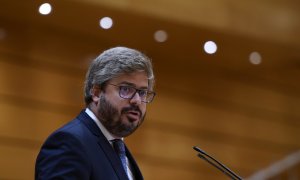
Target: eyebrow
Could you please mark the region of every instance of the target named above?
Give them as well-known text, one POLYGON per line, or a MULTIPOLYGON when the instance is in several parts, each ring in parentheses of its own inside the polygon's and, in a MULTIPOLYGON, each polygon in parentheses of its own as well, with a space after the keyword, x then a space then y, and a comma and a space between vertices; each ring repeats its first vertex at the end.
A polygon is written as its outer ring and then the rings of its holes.
POLYGON ((128 81, 124 81, 117 84, 121 85, 121 84, 130 86, 134 87, 138 89, 147 89, 148 91, 148 87, 146 86, 138 88, 136 86, 134 83, 126 82, 128 81))

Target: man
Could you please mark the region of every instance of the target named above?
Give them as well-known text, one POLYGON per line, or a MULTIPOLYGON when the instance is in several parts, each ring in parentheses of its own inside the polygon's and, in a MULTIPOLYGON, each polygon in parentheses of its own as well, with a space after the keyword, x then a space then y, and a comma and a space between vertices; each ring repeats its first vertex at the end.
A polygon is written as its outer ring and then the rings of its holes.
POLYGON ((62 179, 95 180, 129 180, 133 179, 138 180, 143 179, 142 175, 134 159, 127 148, 123 143, 123 138, 128 136, 136 130, 142 123, 144 119, 146 111, 146 104, 151 102, 156 94, 152 91, 154 83, 154 76, 151 62, 148 57, 136 50, 123 47, 117 47, 105 51, 92 62, 87 73, 86 78, 84 91, 85 95, 86 108, 73 120, 50 135, 42 147, 36 161, 35 179, 62 179))

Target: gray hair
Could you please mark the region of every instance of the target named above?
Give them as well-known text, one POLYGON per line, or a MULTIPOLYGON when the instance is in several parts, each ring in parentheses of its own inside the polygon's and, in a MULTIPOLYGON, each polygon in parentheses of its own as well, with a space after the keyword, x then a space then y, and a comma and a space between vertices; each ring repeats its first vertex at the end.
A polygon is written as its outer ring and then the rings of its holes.
POLYGON ((85 85, 84 88, 85 102, 88 106, 92 101, 91 89, 93 88, 93 85, 97 85, 101 86, 111 79, 119 76, 123 74, 127 74, 139 71, 144 71, 147 73, 149 90, 153 90, 154 82, 154 75, 151 60, 145 55, 139 51, 132 49, 124 47, 116 47, 107 50, 100 54, 91 64, 86 75, 85 85))

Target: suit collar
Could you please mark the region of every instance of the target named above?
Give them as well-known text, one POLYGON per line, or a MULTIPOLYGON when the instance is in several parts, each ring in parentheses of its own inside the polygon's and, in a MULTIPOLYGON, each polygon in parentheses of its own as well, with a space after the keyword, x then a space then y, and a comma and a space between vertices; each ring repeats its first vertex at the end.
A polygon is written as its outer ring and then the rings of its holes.
POLYGON ((110 162, 112 167, 115 171, 120 180, 128 180, 128 178, 123 168, 121 161, 118 156, 113 149, 111 145, 104 135, 103 134, 100 129, 90 116, 84 111, 86 110, 82 110, 80 114, 79 114, 77 118, 95 135, 98 140, 98 143, 101 148, 105 154, 107 158, 110 162))
POLYGON ((97 125, 93 120, 85 111, 86 110, 82 110, 78 116, 77 115, 77 119, 79 119, 92 133, 98 137, 102 134, 98 126, 97 125))

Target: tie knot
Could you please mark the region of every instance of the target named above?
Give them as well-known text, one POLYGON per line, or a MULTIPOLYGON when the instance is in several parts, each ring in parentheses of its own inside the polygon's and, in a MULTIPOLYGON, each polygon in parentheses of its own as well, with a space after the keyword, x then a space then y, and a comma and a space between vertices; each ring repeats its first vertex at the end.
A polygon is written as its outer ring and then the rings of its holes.
POLYGON ((113 145, 113 146, 115 150, 118 154, 124 154, 125 156, 125 147, 124 142, 120 139, 114 139, 113 141, 112 139, 113 145))

